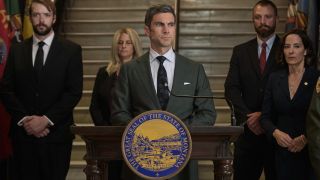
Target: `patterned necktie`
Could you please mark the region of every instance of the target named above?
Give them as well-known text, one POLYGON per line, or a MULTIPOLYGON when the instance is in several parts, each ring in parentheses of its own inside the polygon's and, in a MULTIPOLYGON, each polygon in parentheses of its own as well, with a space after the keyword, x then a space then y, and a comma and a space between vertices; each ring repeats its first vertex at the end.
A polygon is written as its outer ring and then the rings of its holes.
POLYGON ((41 40, 38 44, 38 48, 35 59, 34 68, 36 75, 37 79, 40 75, 40 73, 43 66, 43 61, 44 57, 43 46, 46 44, 42 41, 41 40))
POLYGON ((260 68, 261 74, 263 74, 266 64, 266 49, 267 45, 266 42, 263 42, 261 46, 260 62, 260 68))
POLYGON ((163 65, 163 64, 166 59, 164 56, 158 56, 157 59, 159 62, 160 63, 158 71, 157 82, 157 94, 160 105, 162 109, 162 110, 166 110, 167 104, 168 104, 169 96, 168 87, 167 74, 165 69, 163 65))

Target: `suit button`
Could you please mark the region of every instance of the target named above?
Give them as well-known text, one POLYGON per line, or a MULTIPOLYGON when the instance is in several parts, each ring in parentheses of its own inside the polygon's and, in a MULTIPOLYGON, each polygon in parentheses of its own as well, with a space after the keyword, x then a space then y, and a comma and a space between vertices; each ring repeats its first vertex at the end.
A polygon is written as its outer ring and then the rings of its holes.
POLYGON ((36 93, 35 96, 38 97, 39 97, 39 93, 36 93))
POLYGON ((261 88, 258 90, 262 93, 263 93, 263 89, 261 88))

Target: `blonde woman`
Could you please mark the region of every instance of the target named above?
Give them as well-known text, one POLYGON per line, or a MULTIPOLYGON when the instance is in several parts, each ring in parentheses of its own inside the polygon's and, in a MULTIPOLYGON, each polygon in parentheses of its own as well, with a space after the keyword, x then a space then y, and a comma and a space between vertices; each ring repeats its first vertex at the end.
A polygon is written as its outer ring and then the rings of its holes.
MULTIPOLYGON (((142 48, 140 39, 137 32, 131 28, 124 28, 116 31, 114 35, 112 44, 111 61, 108 65, 100 68, 97 74, 93 90, 91 102, 90 107, 90 113, 93 121, 96 126, 106 126, 111 125, 110 120, 110 115, 111 91, 115 82, 119 78, 117 78, 122 64, 126 63, 142 55, 142 48)), ((122 161, 110 161, 108 172, 109 172, 108 179, 121 179, 121 169, 122 161)))
POLYGON ((116 31, 114 35, 112 44, 111 61, 108 65, 100 68, 97 74, 93 90, 90 108, 90 111, 94 124, 98 126, 107 125, 111 125, 109 120, 110 116, 110 110, 109 106, 111 98, 110 99, 112 86, 116 80, 120 70, 121 65, 130 61, 138 57, 142 54, 142 50, 140 38, 135 30, 131 28, 124 28, 116 31))

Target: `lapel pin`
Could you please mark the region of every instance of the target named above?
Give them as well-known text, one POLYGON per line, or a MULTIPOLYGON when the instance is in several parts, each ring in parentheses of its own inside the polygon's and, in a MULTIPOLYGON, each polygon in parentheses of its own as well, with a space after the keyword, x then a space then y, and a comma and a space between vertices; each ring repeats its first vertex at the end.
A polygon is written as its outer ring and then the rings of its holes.
POLYGON ((308 82, 304 82, 304 85, 307 86, 308 84, 308 82))

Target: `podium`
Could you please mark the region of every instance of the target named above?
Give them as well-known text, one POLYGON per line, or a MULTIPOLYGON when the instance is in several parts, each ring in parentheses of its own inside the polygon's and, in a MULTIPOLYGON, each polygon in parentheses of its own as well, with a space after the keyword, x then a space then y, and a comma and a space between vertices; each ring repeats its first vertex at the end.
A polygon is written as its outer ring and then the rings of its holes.
MULTIPOLYGON (((192 140, 192 151, 190 159, 199 160, 212 160, 214 165, 214 180, 230 180, 233 172, 232 163, 233 157, 230 146, 243 131, 243 127, 231 126, 197 126, 189 128, 192 140)), ((108 161, 113 160, 121 160, 122 156, 121 145, 122 135, 125 129, 125 126, 101 126, 97 127, 87 126, 72 126, 71 131, 75 134, 79 135, 86 143, 86 155, 83 157, 87 164, 84 171, 88 180, 107 180, 108 178, 107 173, 108 161)))

